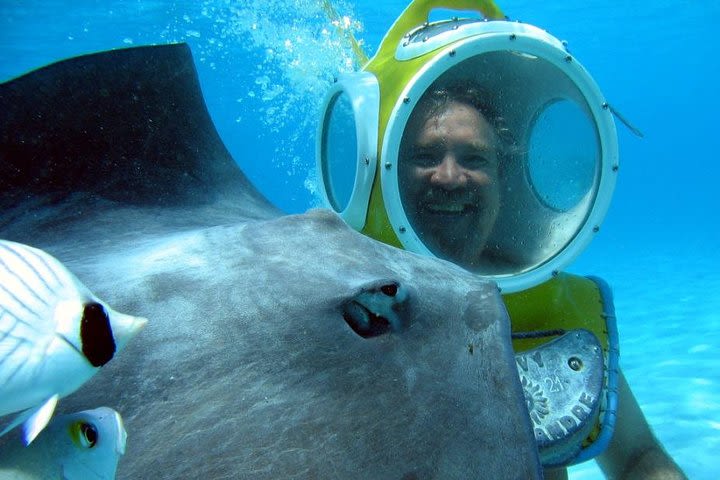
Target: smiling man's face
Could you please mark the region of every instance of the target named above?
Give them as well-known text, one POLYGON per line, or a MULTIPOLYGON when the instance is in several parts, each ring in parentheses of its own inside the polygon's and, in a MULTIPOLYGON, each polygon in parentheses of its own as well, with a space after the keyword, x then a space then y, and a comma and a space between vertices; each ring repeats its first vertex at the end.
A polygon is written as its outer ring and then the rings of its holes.
POLYGON ((499 207, 498 162, 498 140, 493 128, 484 116, 474 107, 465 103, 450 101, 437 111, 420 119, 411 119, 401 147, 399 167, 399 184, 403 206, 413 227, 427 247, 438 256, 455 262, 471 270, 479 265, 481 254, 496 219, 499 207))

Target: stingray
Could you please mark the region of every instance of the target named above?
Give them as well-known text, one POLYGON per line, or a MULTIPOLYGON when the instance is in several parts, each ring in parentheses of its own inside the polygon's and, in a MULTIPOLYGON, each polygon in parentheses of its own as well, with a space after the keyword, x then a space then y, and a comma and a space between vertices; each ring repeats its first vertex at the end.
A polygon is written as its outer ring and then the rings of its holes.
POLYGON ((348 228, 333 212, 321 209, 285 216, 255 189, 226 150, 208 114, 188 45, 178 44, 101 52, 48 65, 0 85, 0 237, 41 248, 59 259, 93 291, 121 311, 149 318, 148 327, 81 389, 60 402, 60 410, 68 412, 108 405, 122 413, 128 434, 127 450, 118 467, 118 478, 216 478, 291 479, 330 478, 405 479, 540 478, 540 464, 510 341, 509 320, 496 286, 446 261, 422 257, 376 242, 348 228))

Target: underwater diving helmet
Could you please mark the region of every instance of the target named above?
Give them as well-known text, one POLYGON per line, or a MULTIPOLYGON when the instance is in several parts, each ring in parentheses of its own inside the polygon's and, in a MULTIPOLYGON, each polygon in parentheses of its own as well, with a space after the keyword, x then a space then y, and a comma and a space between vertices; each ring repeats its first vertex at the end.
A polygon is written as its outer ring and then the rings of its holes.
POLYGON ((618 169, 617 137, 611 110, 592 78, 559 40, 537 27, 516 22, 478 17, 427 22, 433 8, 475 10, 480 2, 469 0, 414 0, 387 33, 374 57, 360 71, 339 77, 326 97, 317 143, 318 175, 327 204, 355 229, 382 242, 425 255, 440 257, 497 282, 503 293, 525 290, 546 280, 569 264, 587 245, 597 231, 609 205, 618 169))

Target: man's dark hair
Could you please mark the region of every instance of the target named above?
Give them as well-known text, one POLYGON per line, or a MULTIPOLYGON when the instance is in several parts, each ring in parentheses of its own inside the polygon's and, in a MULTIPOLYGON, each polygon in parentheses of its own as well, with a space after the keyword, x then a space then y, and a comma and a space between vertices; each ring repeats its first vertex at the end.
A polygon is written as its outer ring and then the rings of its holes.
POLYGON ((423 95, 419 101, 417 109, 411 116, 419 120, 424 121, 438 114, 451 102, 457 102, 472 106, 478 110, 493 128, 500 142, 500 150, 503 155, 509 154, 515 145, 514 139, 506 124, 505 120, 492 100, 494 96, 489 91, 478 85, 471 79, 455 79, 448 82, 435 82, 423 95))

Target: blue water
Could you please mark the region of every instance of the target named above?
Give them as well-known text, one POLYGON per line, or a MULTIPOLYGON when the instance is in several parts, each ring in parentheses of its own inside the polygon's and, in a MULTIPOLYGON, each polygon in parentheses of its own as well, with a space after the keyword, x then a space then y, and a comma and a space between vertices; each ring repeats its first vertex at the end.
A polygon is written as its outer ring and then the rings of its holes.
MULTIPOLYGON (((581 2, 510 0, 499 3, 509 16, 542 27, 569 43, 572 52, 589 70, 611 103, 645 133, 645 139, 636 138, 618 124, 622 168, 614 200, 600 234, 570 269, 574 272, 602 276, 614 287, 621 340, 621 365, 656 435, 691 478, 714 480, 720 471, 716 457, 720 447, 720 245, 718 178, 720 174, 720 137, 716 115, 720 110, 718 41, 714 30, 720 19, 720 2, 632 1, 616 7, 599 0, 581 2)), ((301 212, 318 203, 314 162, 314 143, 318 106, 333 75, 352 68, 352 54, 322 13, 318 0, 186 0, 182 1, 54 0, 1 0, 0 5, 0 80, 5 80, 45 64, 74 55, 127 46, 182 41, 190 42, 208 105, 224 142, 248 176, 271 201, 287 212, 301 212)), ((335 7, 372 53, 388 27, 406 5, 405 0, 342 0, 335 7)), ((571 478, 600 478, 599 471, 592 462, 572 469, 571 478)))

